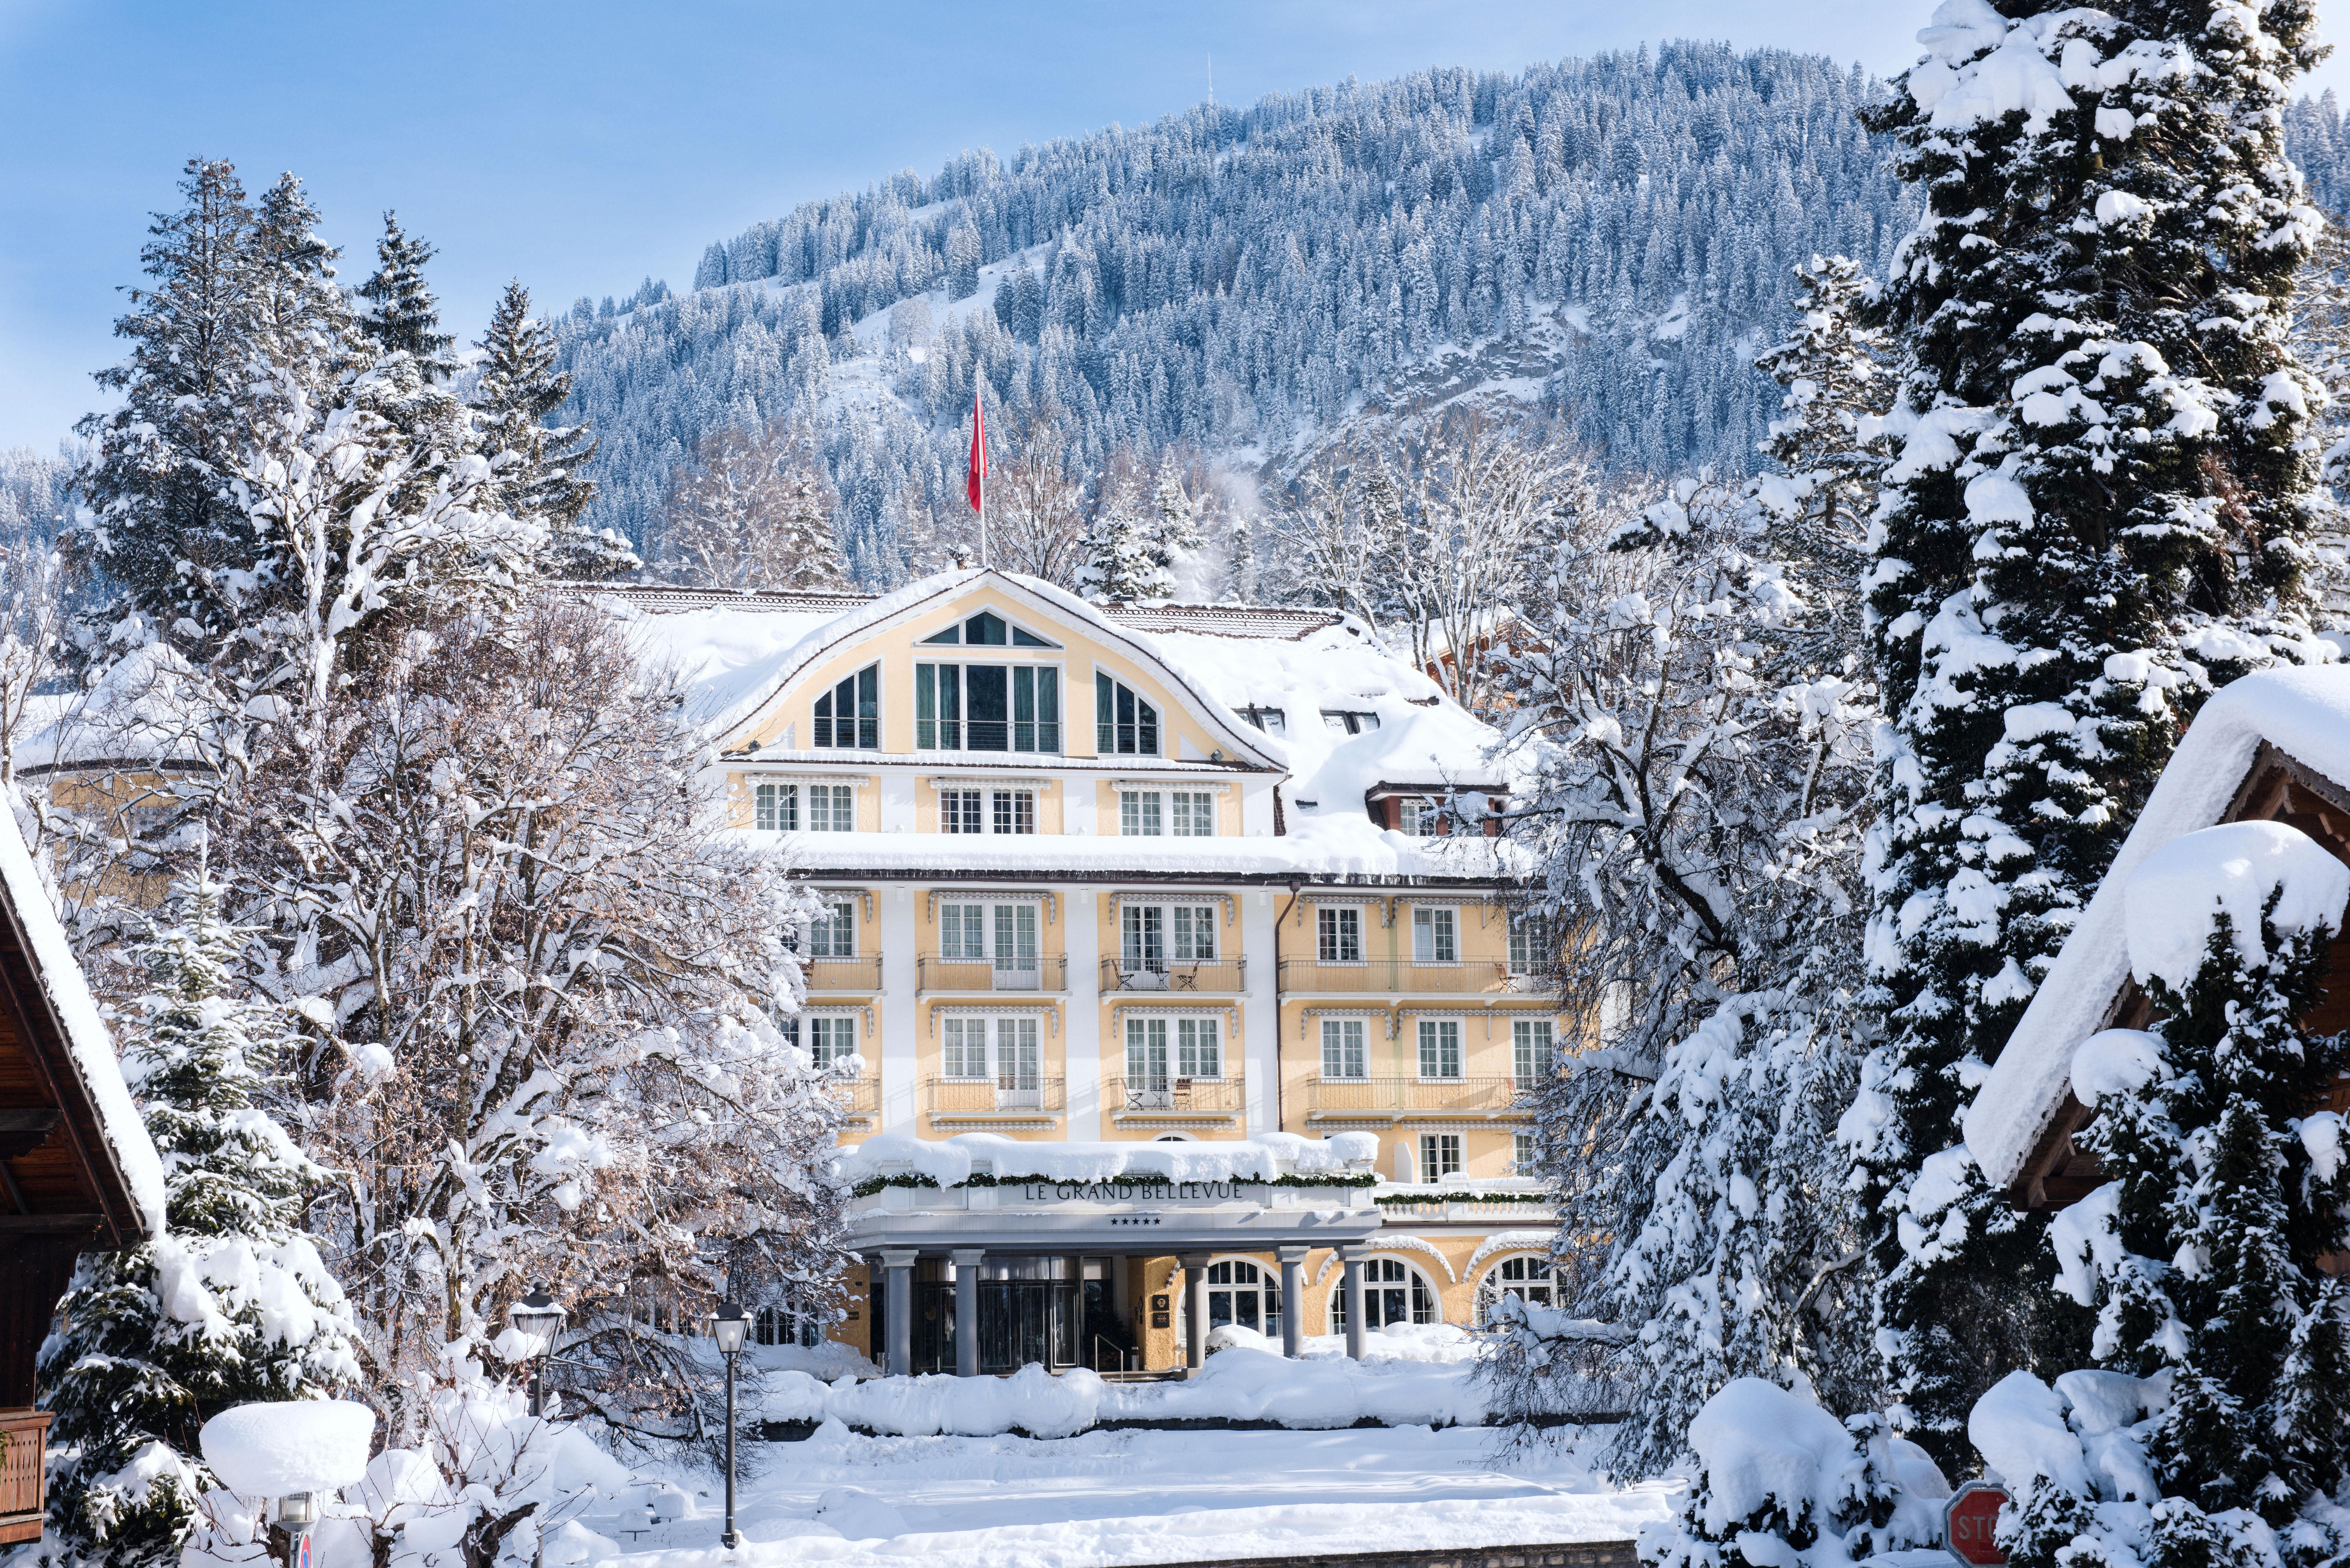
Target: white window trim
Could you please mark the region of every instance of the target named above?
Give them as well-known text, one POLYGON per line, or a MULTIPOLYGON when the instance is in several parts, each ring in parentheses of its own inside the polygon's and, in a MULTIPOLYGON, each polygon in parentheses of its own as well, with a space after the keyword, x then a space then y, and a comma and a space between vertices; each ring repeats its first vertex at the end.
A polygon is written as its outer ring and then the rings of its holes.
MULTIPOLYGON (((1417 931, 1419 928, 1416 919, 1409 928, 1413 938, 1410 956, 1404 961, 1414 967, 1457 968, 1465 961, 1461 955, 1463 923, 1460 918, 1460 905, 1450 901, 1426 900, 1410 900, 1415 916, 1423 909, 1432 913, 1440 909, 1452 911, 1452 933, 1454 955, 1451 959, 1423 959, 1418 956, 1417 931)), ((1435 929, 1432 920, 1430 929, 1435 929)))
MULTIPOLYGON (((1184 1020, 1219 1023, 1218 1057, 1220 1071, 1212 1076, 1196 1074, 1189 1075, 1189 1081, 1216 1083, 1242 1081, 1230 1072, 1238 1033, 1236 1010, 1122 1007, 1114 1008, 1113 1040, 1110 1044, 1123 1070, 1127 1044, 1126 1025, 1129 1020, 1156 1017, 1173 1023, 1184 1020)), ((1173 1064, 1177 1043, 1170 1029, 1168 1045, 1170 1060, 1168 1076, 1172 1079, 1185 1076, 1173 1064)))

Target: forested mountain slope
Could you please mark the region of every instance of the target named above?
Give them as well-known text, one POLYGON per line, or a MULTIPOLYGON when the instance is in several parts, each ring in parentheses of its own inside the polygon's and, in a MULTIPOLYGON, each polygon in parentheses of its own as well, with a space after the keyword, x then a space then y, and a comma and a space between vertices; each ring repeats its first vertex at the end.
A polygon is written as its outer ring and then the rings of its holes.
POLYGON ((1201 106, 1149 126, 957 160, 930 180, 905 171, 858 193, 808 204, 709 249, 688 296, 650 284, 625 306, 577 306, 560 325, 575 399, 559 417, 593 419, 604 441, 594 522, 654 544, 663 486, 702 431, 725 422, 796 415, 818 421, 841 503, 836 524, 857 576, 878 587, 903 572, 912 519, 958 495, 974 369, 987 379, 993 429, 1008 434, 1039 406, 1055 404, 1082 458, 1185 440, 1245 464, 1276 463, 1372 398, 1430 400, 1482 388, 1553 400, 1616 462, 1662 471, 1697 462, 1745 467, 1779 394, 1748 362, 1779 329, 1797 259, 1840 250, 1879 268, 1911 221, 1909 201, 1852 114, 1877 85, 1822 57, 1679 44, 1499 75, 1447 69, 1268 98, 1247 109, 1201 106))

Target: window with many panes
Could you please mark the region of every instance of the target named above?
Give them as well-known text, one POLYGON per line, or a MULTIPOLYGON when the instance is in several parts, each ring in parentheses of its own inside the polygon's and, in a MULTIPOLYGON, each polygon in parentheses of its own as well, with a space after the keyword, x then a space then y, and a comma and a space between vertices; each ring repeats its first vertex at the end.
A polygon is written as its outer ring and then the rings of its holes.
POLYGON ((1413 961, 1419 964, 1447 964, 1458 961, 1458 931, 1457 912, 1453 908, 1419 906, 1412 910, 1413 961))
POLYGON ((1096 674, 1097 747, 1098 753, 1157 755, 1159 752, 1159 716, 1157 708, 1128 687, 1105 673, 1096 674))
POLYGON ((1039 1060, 1038 1020, 1033 1015, 990 1016, 962 1015, 941 1018, 941 1075, 950 1079, 983 1080, 993 1078, 1001 1090, 1035 1090, 1038 1085, 1039 1060))
POLYGON ((1176 791, 1170 794, 1170 833, 1175 836, 1211 836, 1215 835, 1215 797, 1212 793, 1176 791))
MULTIPOLYGON (((1366 1329, 1374 1331, 1397 1323, 1430 1324, 1439 1321, 1438 1296, 1423 1273, 1400 1261, 1393 1258, 1373 1258, 1361 1264, 1366 1311, 1366 1329)), ((1329 1322, 1332 1334, 1345 1334, 1347 1324, 1347 1293, 1342 1287, 1330 1290, 1329 1322)))
POLYGON ((1535 1137, 1533 1133, 1518 1132, 1513 1134, 1512 1176, 1528 1177, 1537 1175, 1536 1165, 1537 1158, 1535 1137))
POLYGON ((1127 1018, 1125 1044, 1128 1090, 1166 1088, 1170 1077, 1184 1079, 1218 1079, 1222 1076, 1222 1019, 1214 1017, 1185 1018, 1146 1016, 1127 1018))
POLYGON ((1367 1073, 1366 1026, 1364 1021, 1357 1019, 1326 1019, 1321 1022, 1322 1075, 1324 1079, 1363 1079, 1367 1073))
POLYGON ((1439 835, 1442 814, 1435 801, 1423 797, 1405 797, 1399 802, 1399 825, 1400 831, 1408 835, 1420 836, 1433 836, 1439 835))
POLYGON ((940 958, 947 962, 990 963, 995 972, 994 986, 1032 989, 1039 983, 1038 907, 1031 902, 993 904, 950 902, 939 906, 940 958))
POLYGON ((855 830, 855 788, 847 784, 817 784, 806 785, 807 805, 807 830, 814 832, 851 832, 855 830))
POLYGON ((853 1016, 843 1014, 816 1014, 807 1019, 807 1042, 812 1063, 819 1070, 829 1070, 843 1060, 856 1054, 856 1023, 853 1016))
POLYGON ((1025 665, 920 663, 915 667, 916 747, 922 750, 1057 753, 1061 749, 1061 677, 1057 668, 1025 665))
POLYGON ((880 745, 879 732, 879 665, 875 664, 855 673, 816 699, 814 712, 814 745, 818 749, 878 749, 880 745))
POLYGON ((1121 910, 1120 967, 1127 972, 1164 972, 1170 964, 1192 964, 1214 961, 1217 956, 1216 906, 1128 904, 1121 910))
POLYGON ((754 786, 754 826, 756 830, 765 832, 794 832, 798 830, 798 792, 796 784, 763 783, 754 786))
POLYGON ((1557 1277, 1548 1260, 1538 1255, 1523 1255, 1503 1260, 1493 1267, 1480 1282, 1476 1297, 1480 1326, 1492 1326, 1494 1308, 1503 1296, 1515 1297, 1535 1306, 1553 1307, 1563 1298, 1557 1277))
POLYGON ((1035 834, 1035 797, 1034 790, 994 790, 948 788, 940 790, 941 832, 951 834, 1035 834))
POLYGON ((821 906, 821 913, 810 922, 808 957, 814 960, 839 960, 856 957, 854 908, 850 901, 828 901, 821 906))
POLYGON ((1436 1183, 1460 1174, 1462 1167, 1461 1134, 1422 1134, 1419 1138, 1420 1177, 1424 1182, 1436 1183))
POLYGON ((1555 963, 1548 920, 1540 915, 1522 914, 1512 917, 1509 923, 1508 957, 1509 971, 1514 975, 1538 975, 1549 972, 1555 963))
POLYGON ((1163 833, 1162 795, 1157 791, 1119 791, 1120 835, 1155 836, 1163 833))
POLYGON ((1553 1075, 1555 1064, 1553 1022, 1546 1019, 1513 1021, 1513 1068, 1516 1084, 1522 1088, 1531 1088, 1553 1075))
POLYGON ((1420 1019, 1417 1024, 1419 1077, 1425 1080, 1451 1080, 1462 1077, 1461 1025, 1456 1019, 1420 1019))
POLYGON ((1361 912, 1356 907, 1325 907, 1318 908, 1316 914, 1318 960, 1326 963, 1355 963, 1363 961, 1361 912))

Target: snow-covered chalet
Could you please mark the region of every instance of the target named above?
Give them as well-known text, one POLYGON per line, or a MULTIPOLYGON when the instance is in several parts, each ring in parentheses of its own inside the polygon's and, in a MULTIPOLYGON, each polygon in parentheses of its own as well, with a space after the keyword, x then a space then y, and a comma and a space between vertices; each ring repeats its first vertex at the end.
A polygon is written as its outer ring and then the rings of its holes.
MULTIPOLYGON (((1485 756, 1493 733, 1336 612, 1252 607, 1095 606, 1038 580, 986 569, 938 574, 882 597, 616 587, 593 594, 685 675, 723 760, 731 827, 783 847, 825 907, 802 944, 810 997, 795 1027, 819 1063, 839 1063, 858 1270, 841 1337, 889 1369, 991 1374, 1030 1363, 1128 1373, 1197 1366, 1211 1345, 1260 1334, 1274 1348, 1405 1324, 1476 1324, 1496 1294, 1551 1295, 1543 1257, 1551 1214, 1534 1180, 1523 1091, 1552 1068, 1558 1028, 1542 941, 1510 914, 1511 845, 1486 830, 1503 785, 1485 756)), ((761 1319, 763 1339, 803 1332, 777 1313, 761 1319)))
MULTIPOLYGON (((2080 917, 1963 1119, 1966 1147, 1990 1183, 2021 1210, 2062 1210, 2085 1197, 2106 1179, 2094 1158, 2074 1140, 2091 1115, 2071 1081, 2075 1053, 2103 1029, 2143 1029, 2151 1014, 2150 1003, 2134 978, 2126 894, 2132 875, 2158 850, 2188 835, 2227 824, 2271 821, 2296 830, 2341 861, 2350 862, 2350 667, 2335 664, 2262 672, 2233 681, 2206 701, 2174 753, 2094 898, 2080 917)), ((2336 915, 2329 987, 2322 1002, 2299 1023, 2307 1033, 2330 1034, 2350 1027, 2350 939, 2336 915)), ((2326 1107, 2350 1112, 2350 1081, 2334 1085, 2326 1107)))

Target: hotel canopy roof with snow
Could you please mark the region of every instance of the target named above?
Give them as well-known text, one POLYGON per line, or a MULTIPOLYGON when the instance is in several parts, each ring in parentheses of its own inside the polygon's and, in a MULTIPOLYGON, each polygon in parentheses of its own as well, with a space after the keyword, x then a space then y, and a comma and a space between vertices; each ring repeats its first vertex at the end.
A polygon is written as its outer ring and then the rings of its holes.
POLYGON ((826 907, 804 941, 810 999, 797 1023, 804 1047, 843 1068, 854 1240, 868 1262, 840 1335, 894 1369, 996 1372, 1031 1362, 1126 1372, 1197 1365, 1209 1329, 1286 1339, 1437 1321, 1470 1325, 1497 1293, 1548 1296, 1546 1206, 1537 1184, 1518 1175, 1532 1152, 1522 1092, 1553 1066, 1556 1027, 1544 954, 1506 906, 1514 861, 1490 818, 1504 785, 1486 754, 1495 735, 1341 614, 1256 607, 1094 606, 1038 579, 968 569, 931 576, 882 597, 626 588, 580 591, 635 623, 649 655, 678 667, 721 753, 732 827, 782 846, 826 907), (976 1332, 956 1335, 955 1290, 976 1282, 976 1332))
MULTIPOLYGON (((2189 943, 2197 956, 2215 903, 2229 905, 2241 928, 2256 920, 2259 899, 2310 850, 2301 835, 2338 861, 2350 862, 2350 667, 2331 665, 2263 672, 2234 681, 2206 702, 2173 754, 2138 818, 1964 1117, 1966 1146, 1990 1182, 2021 1209, 2063 1209, 2085 1197, 2105 1181, 2095 1159, 2074 1143, 2089 1113, 2072 1085, 2076 1053, 2101 1030, 2145 1028, 2151 1008, 2133 973, 2167 972, 2161 949, 2189 943), (2211 836, 2199 857, 2183 841, 2225 824, 2282 824, 2281 833, 2211 836), (2233 909, 2238 894, 2253 908, 2233 909)), ((2334 909, 2300 912, 2333 926, 2332 981, 2322 1002, 2299 1023, 2308 1033, 2329 1034, 2350 1026, 2350 950, 2336 886, 2334 909)), ((2327 1099, 2330 1109, 2350 1109, 2350 1096, 2339 1084, 2327 1099)))

